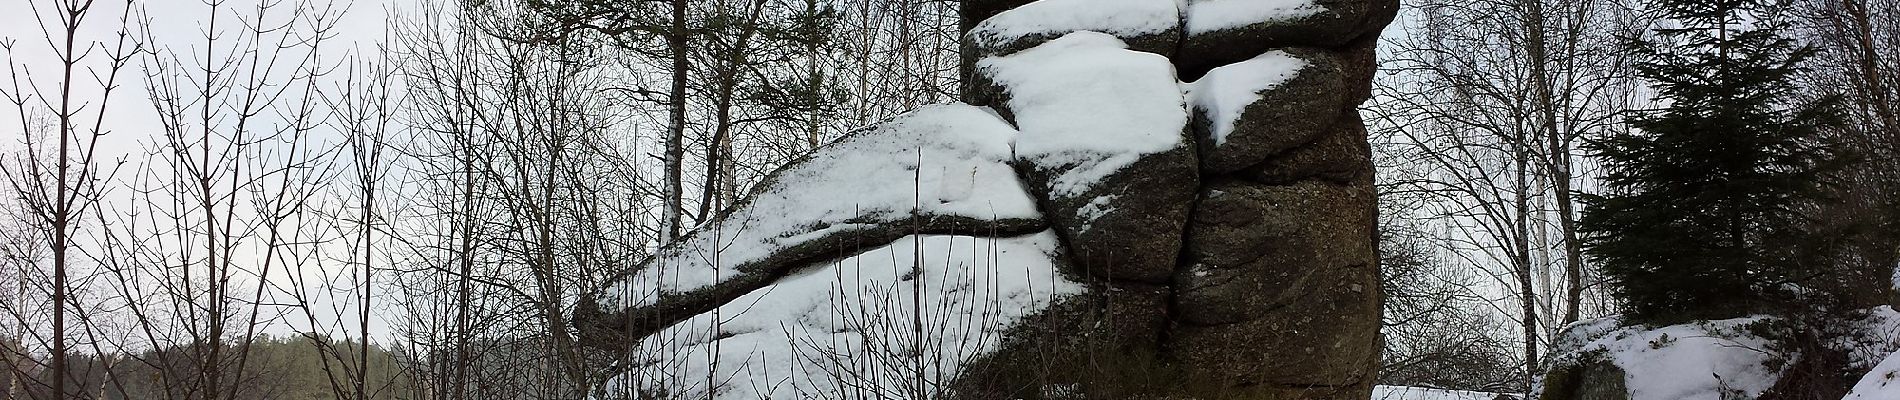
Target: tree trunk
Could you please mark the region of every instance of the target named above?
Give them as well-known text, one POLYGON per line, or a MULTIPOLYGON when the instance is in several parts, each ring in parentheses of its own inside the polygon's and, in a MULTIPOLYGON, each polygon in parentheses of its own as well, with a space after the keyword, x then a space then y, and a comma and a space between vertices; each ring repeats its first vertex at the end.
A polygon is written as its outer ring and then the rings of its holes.
POLYGON ((669 95, 669 123, 664 152, 664 184, 662 242, 670 242, 678 237, 682 230, 682 159, 684 155, 683 139, 686 131, 687 83, 690 67, 688 50, 689 42, 686 13, 689 4, 687 0, 671 0, 671 28, 665 39, 672 58, 672 65, 669 95))
POLYGON ((718 71, 714 96, 715 108, 715 132, 706 145, 707 162, 704 187, 698 212, 701 218, 711 218, 723 204, 730 204, 730 200, 736 197, 736 184, 733 176, 732 135, 735 128, 731 112, 735 105, 735 93, 750 54, 750 41, 757 31, 764 5, 764 0, 756 0, 751 2, 739 34, 718 58, 724 64, 713 67, 718 71))

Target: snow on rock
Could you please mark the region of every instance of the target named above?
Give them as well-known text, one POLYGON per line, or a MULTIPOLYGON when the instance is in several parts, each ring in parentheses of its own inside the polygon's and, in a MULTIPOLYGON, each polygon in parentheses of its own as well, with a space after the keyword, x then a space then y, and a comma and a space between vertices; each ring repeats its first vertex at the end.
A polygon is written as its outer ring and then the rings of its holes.
POLYGON ((1114 211, 1113 205, 1117 197, 1114 195, 1104 195, 1095 198, 1082 206, 1076 212, 1077 220, 1081 222, 1082 226, 1080 230, 1087 231, 1092 229, 1092 222, 1114 211))
POLYGON ((1039 229, 1041 215, 1009 164, 1014 129, 983 108, 957 104, 927 107, 865 130, 855 132, 768 176, 745 202, 738 204, 725 215, 661 250, 636 273, 610 286, 604 304, 626 308, 647 306, 667 295, 697 290, 757 272, 771 259, 792 262, 838 250, 822 244, 826 239, 853 238, 875 246, 910 231, 911 222, 942 222, 967 231, 998 227, 1005 230, 1039 229))
POLYGON ((1183 0, 1186 18, 1183 24, 1183 35, 1173 54, 1185 77, 1193 77, 1216 67, 1243 61, 1272 50, 1281 49, 1322 50, 1350 54, 1352 70, 1365 72, 1354 74, 1354 86, 1361 86, 1370 81, 1378 29, 1397 14, 1397 2, 1377 0, 1183 0))
POLYGON ((1900 352, 1896 352, 1889 355, 1855 384, 1847 396, 1842 400, 1879 400, 1900 399, 1900 352))
POLYGON ((1055 196, 1077 196, 1104 178, 1135 162, 1140 156, 1177 149, 1184 144, 1183 130, 1188 118, 1184 96, 1171 64, 1164 56, 1127 50, 1127 44, 1111 35, 1095 32, 1075 32, 1022 52, 981 60, 978 65, 988 77, 1007 92, 1007 105, 1021 133, 1015 144, 1018 158, 1043 167, 1068 169, 1051 184, 1055 196))
POLYGON ((1311 0, 1188 0, 1186 16, 1186 29, 1188 36, 1229 29, 1235 29, 1257 24, 1292 21, 1318 14, 1327 10, 1311 0))
POLYGON ((1276 88, 1291 79, 1309 63, 1284 51, 1275 50, 1246 61, 1215 68, 1197 81, 1186 85, 1189 103, 1212 122, 1211 137, 1215 145, 1223 144, 1236 125, 1236 121, 1247 107, 1261 100, 1263 92, 1276 88))
MULTIPOLYGON (((1177 28, 1180 23, 1180 11, 1176 0, 1040 0, 1005 11, 981 22, 967 34, 977 48, 996 49, 991 54, 1013 51, 1025 46, 1024 40, 1029 39, 1058 37, 1075 31, 1091 31, 1104 33, 1127 39, 1163 34, 1177 28)), ((1165 44, 1172 47, 1172 40, 1167 40, 1165 44)))
POLYGON ((1601 318, 1581 320, 1567 325, 1561 329, 1558 337, 1549 350, 1554 355, 1563 355, 1577 352, 1580 347, 1587 346, 1622 327, 1622 319, 1619 315, 1601 318))
POLYGON ((805 268, 709 312, 691 318, 641 340, 625 373, 608 382, 608 392, 665 393, 684 398, 745 399, 839 398, 842 393, 873 398, 914 398, 910 378, 921 375, 929 378, 921 392, 934 399, 966 363, 996 350, 1009 328, 1061 298, 1083 292, 1084 288, 1057 272, 1058 240, 1053 232, 1003 238, 938 235, 909 236, 849 258, 805 268), (917 309, 925 326, 921 340, 912 332, 917 309))
POLYGON ((1349 97, 1340 53, 1307 49, 1285 49, 1257 53, 1247 60, 1213 69, 1196 82, 1186 85, 1197 116, 1194 126, 1200 148, 1200 162, 1204 172, 1225 173, 1254 167, 1273 159, 1288 160, 1298 157, 1288 152, 1305 147, 1319 146, 1318 151, 1345 154, 1355 143, 1364 141, 1363 134, 1350 133, 1354 100, 1349 97))
POLYGON ((1450 390, 1420 387, 1379 385, 1374 387, 1370 400, 1489 400, 1510 399, 1515 397, 1496 393, 1469 391, 1450 390))
POLYGON ((1757 316, 1722 320, 1705 321, 1655 328, 1640 326, 1604 329, 1605 325, 1614 326, 1613 319, 1586 322, 1574 327, 1565 336, 1565 340, 1588 340, 1580 345, 1564 345, 1560 348, 1570 350, 1556 354, 1553 365, 1573 365, 1583 358, 1595 357, 1613 364, 1624 372, 1625 383, 1630 400, 1724 400, 1726 393, 1738 394, 1744 398, 1755 398, 1774 385, 1782 371, 1766 367, 1772 357, 1768 340, 1749 333, 1748 326, 1766 321, 1768 317, 1757 316))
POLYGON ((1183 90, 1167 57, 1129 50, 1124 42, 1106 33, 1073 32, 1030 49, 1003 56, 988 57, 978 62, 978 81, 986 82, 1017 125, 1016 156, 1030 189, 1039 195, 1050 224, 1062 231, 1077 265, 1088 268, 1093 275, 1153 283, 1166 282, 1173 271, 1182 234, 1200 177, 1187 134, 1188 113, 1183 90))

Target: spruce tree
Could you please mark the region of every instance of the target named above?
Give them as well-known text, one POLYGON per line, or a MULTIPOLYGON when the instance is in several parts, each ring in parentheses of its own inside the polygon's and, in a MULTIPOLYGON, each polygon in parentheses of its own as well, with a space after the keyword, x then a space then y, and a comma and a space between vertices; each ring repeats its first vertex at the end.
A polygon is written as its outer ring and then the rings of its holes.
POLYGON ((1650 3, 1676 27, 1655 30, 1648 40, 1632 40, 1631 50, 1642 60, 1637 67, 1664 106, 1632 115, 1631 130, 1588 145, 1604 168, 1603 194, 1581 196, 1586 206, 1580 222, 1586 253, 1594 258, 1624 304, 1624 313, 1637 322, 1667 322, 1775 311, 1791 305, 1802 281, 1813 278, 1794 250, 1817 239, 1804 229, 1803 209, 1823 199, 1823 178, 1839 159, 1820 133, 1840 121, 1833 101, 1799 101, 1793 79, 1813 50, 1780 35, 1786 24, 1776 21, 1775 3, 1757 0, 1661 0, 1650 3))

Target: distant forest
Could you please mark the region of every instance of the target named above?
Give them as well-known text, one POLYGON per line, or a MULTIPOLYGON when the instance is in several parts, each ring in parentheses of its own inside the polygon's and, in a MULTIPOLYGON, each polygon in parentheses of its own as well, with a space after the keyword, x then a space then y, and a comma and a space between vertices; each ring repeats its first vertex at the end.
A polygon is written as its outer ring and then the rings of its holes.
MULTIPOLYGON (((242 371, 225 372, 231 392, 219 398, 301 400, 333 399, 352 385, 344 376, 364 376, 369 383, 371 399, 426 398, 426 394, 415 392, 419 387, 399 372, 399 359, 407 356, 373 345, 363 349, 358 343, 298 335, 283 337, 259 336, 240 347, 227 345, 217 351, 231 353, 242 352, 246 361, 238 366, 242 371), (358 367, 335 361, 359 351, 366 352, 369 361, 367 371, 352 371, 358 367)), ((191 375, 198 364, 190 361, 211 350, 185 347, 170 347, 159 351, 148 351, 133 355, 108 355, 78 354, 69 358, 75 371, 85 371, 89 375, 72 377, 74 383, 86 385, 76 390, 85 392, 84 398, 126 400, 177 398, 204 398, 202 388, 170 378, 191 375), (156 364, 138 360, 159 360, 156 364)), ((28 384, 11 374, 0 376, 0 382, 9 398, 54 398, 44 386, 28 384)), ((31 380, 43 381, 52 378, 43 371, 31 380)), ((17 345, 6 343, 10 349, 17 345)))

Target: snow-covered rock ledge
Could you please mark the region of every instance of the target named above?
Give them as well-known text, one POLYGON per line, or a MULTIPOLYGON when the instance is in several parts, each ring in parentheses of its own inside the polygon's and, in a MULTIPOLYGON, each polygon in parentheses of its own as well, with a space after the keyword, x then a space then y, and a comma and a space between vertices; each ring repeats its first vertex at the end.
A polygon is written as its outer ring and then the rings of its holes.
POLYGON ((1012 236, 1044 230, 1047 225, 1010 165, 1016 131, 989 111, 976 107, 956 104, 927 107, 848 135, 772 173, 741 203, 729 208, 709 225, 694 230, 638 265, 631 274, 616 279, 595 298, 582 300, 583 333, 594 337, 593 344, 624 343, 705 312, 770 284, 815 262, 848 257, 912 234, 959 234, 985 236, 1012 236))

